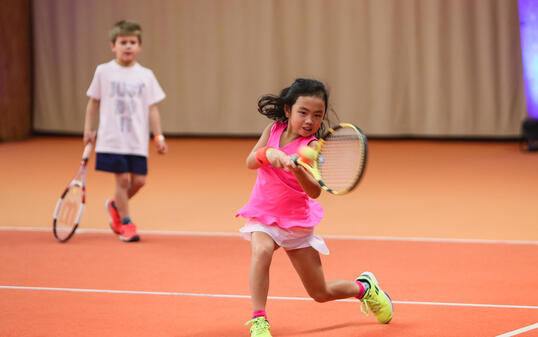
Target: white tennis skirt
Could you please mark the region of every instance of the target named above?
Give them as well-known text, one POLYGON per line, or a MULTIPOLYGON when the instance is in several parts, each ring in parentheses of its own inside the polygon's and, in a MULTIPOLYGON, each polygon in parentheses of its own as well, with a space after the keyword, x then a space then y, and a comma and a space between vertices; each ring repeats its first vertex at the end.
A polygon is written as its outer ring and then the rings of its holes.
POLYGON ((266 225, 259 222, 255 219, 250 219, 240 230, 244 239, 250 241, 253 232, 263 232, 269 235, 278 245, 286 250, 291 250, 305 248, 311 246, 320 253, 325 255, 329 255, 329 250, 325 242, 321 237, 314 235, 314 231, 313 228, 294 227, 286 229, 281 228, 275 225, 266 225))

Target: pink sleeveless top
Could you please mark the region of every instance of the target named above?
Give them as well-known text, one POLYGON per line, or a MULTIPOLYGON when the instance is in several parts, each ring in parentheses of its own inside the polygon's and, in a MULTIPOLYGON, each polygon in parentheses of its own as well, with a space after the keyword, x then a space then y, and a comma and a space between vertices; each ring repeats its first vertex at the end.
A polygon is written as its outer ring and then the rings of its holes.
MULTIPOLYGON (((291 172, 267 165, 259 168, 256 182, 251 194, 249 202, 237 212, 236 216, 255 219, 260 222, 267 225, 275 225, 282 228, 301 227, 312 228, 320 222, 323 216, 323 210, 320 204, 309 198, 291 172)), ((280 150, 289 155, 297 153, 299 147, 307 145, 316 138, 312 136, 307 138, 301 137, 280 148, 279 144, 282 133, 287 128, 287 123, 275 122, 271 129, 270 136, 267 145, 280 150)))

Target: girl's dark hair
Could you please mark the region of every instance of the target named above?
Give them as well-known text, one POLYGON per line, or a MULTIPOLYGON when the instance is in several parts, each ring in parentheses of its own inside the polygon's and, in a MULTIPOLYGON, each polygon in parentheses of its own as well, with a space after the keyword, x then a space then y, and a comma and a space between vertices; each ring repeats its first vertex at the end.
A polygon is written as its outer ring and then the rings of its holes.
MULTIPOLYGON (((284 108, 287 104, 291 108, 300 96, 312 96, 321 98, 325 103, 326 110, 324 116, 324 120, 320 128, 316 133, 316 137, 320 137, 330 125, 328 114, 329 107, 328 102, 328 91, 322 82, 312 79, 297 78, 289 87, 283 89, 279 95, 268 94, 261 97, 258 101, 258 111, 263 115, 273 120, 283 122, 289 121, 285 114, 284 108)), ((337 117, 335 113, 334 114, 337 120, 337 117)))

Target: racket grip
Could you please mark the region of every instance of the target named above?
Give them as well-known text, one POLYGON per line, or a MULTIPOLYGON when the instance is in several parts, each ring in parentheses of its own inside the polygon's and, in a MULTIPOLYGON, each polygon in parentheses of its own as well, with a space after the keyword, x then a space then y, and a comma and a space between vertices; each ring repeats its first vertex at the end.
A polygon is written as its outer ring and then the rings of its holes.
POLYGON ((91 154, 92 148, 92 143, 88 143, 85 147, 82 157, 83 160, 87 160, 90 154, 91 154))
POLYGON ((309 160, 300 156, 301 155, 293 154, 289 156, 291 160, 296 164, 294 165, 299 165, 303 166, 305 165, 312 166, 312 160, 309 160))

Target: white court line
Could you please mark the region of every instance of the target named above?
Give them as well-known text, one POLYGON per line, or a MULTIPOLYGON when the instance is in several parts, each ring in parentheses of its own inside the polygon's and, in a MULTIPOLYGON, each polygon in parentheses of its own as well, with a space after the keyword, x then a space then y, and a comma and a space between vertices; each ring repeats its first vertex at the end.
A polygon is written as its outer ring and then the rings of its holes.
POLYGON ((538 329, 538 323, 535 323, 535 324, 525 327, 509 332, 505 333, 501 335, 495 336, 498 337, 508 337, 517 335, 531 330, 538 329))
MULTIPOLYGON (((39 287, 19 286, 0 286, 0 289, 19 290, 49 291, 68 292, 95 293, 129 294, 144 295, 156 295, 175 296, 198 297, 229 298, 236 299, 249 299, 250 295, 218 294, 188 293, 176 292, 141 291, 123 290, 86 289, 74 288, 39 287)), ((406 301, 393 301, 394 304, 422 305, 439 306, 452 306, 475 307, 499 308, 518 309, 538 309, 538 306, 520 305, 507 305, 485 304, 459 303, 406 301)), ((313 301, 313 299, 304 297, 294 297, 268 296, 268 299, 294 301, 313 301)), ((336 300, 342 302, 358 302, 354 299, 336 300)))
MULTIPOLYGON (((374 241, 392 241, 415 242, 432 242, 455 243, 499 244, 526 245, 538 245, 538 241, 526 240, 504 240, 482 239, 469 239, 447 238, 412 237, 373 236, 356 236, 334 235, 320 235, 324 238, 331 239, 374 241)), ((139 234, 160 235, 198 236, 218 236, 239 237, 241 233, 229 232, 195 232, 175 231, 153 230, 138 230, 139 234)), ((24 231, 47 232, 52 231, 52 228, 40 227, 26 227, 0 226, 0 231, 24 231)), ((76 234, 93 233, 111 233, 110 229, 88 229, 78 228, 76 234)))

